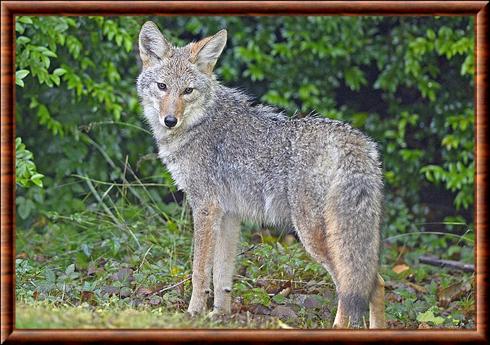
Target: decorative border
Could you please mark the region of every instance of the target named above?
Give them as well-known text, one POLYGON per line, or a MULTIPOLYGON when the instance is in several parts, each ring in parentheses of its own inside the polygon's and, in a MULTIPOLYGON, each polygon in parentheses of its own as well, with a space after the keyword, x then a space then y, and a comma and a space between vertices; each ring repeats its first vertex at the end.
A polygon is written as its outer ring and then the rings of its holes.
POLYGON ((44 343, 65 342, 75 343, 94 342, 131 343, 135 342, 168 343, 195 342, 254 342, 261 343, 284 342, 324 342, 329 341, 352 342, 386 342, 395 340, 399 342, 413 342, 428 341, 446 344, 468 342, 487 343, 489 339, 487 322, 488 286, 488 270, 487 266, 489 237, 485 200, 488 195, 487 168, 489 154, 487 140, 488 96, 488 1, 312 1, 306 2, 292 1, 70 1, 2 1, 1 6, 1 297, 1 343, 44 343), (15 15, 255 15, 456 15, 474 16, 476 20, 475 30, 476 48, 475 52, 476 72, 475 100, 476 120, 475 138, 476 148, 475 196, 477 309, 477 330, 246 330, 204 329, 144 330, 116 329, 112 330, 77 329, 73 330, 43 330, 15 329, 15 277, 14 273, 15 229, 15 133, 14 28, 15 15))

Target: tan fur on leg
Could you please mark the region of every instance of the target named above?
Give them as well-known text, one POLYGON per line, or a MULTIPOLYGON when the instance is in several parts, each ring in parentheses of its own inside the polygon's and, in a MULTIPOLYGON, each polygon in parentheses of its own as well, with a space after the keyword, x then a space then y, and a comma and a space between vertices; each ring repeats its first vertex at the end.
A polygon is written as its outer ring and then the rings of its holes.
POLYGON ((385 317, 385 313, 384 290, 384 286, 385 286, 383 278, 378 274, 377 284, 374 291, 369 305, 370 309, 370 328, 386 328, 385 317))
POLYGON ((216 237, 216 241, 214 257, 213 270, 214 300, 214 306, 212 314, 228 314, 231 310, 231 301, 232 279, 234 270, 234 266, 240 231, 240 221, 225 215, 220 230, 216 237))
POLYGON ((191 315, 195 315, 204 312, 206 308, 207 300, 211 278, 216 233, 219 231, 222 219, 222 211, 215 205, 209 205, 205 208, 194 211, 193 215, 194 219, 194 252, 192 280, 192 294, 188 309, 188 311, 191 315))
POLYGON ((349 328, 349 320, 347 315, 343 312, 341 302, 339 301, 336 315, 333 326, 333 328, 349 328))

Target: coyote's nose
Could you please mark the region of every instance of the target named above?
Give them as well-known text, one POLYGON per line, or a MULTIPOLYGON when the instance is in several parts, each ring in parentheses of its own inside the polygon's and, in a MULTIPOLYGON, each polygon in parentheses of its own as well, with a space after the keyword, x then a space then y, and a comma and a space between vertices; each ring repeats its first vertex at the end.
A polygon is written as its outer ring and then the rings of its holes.
POLYGON ((164 118, 164 122, 166 126, 170 128, 174 127, 177 123, 177 119, 173 115, 169 115, 164 118))

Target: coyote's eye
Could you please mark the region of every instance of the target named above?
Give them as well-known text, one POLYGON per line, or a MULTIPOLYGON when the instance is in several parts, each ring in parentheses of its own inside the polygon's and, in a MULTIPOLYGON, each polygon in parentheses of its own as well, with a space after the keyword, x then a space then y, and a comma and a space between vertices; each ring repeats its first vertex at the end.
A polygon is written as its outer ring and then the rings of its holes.
POLYGON ((194 89, 189 87, 190 88, 186 88, 183 93, 187 95, 187 94, 191 94, 192 93, 194 89))
POLYGON ((164 83, 157 83, 158 88, 161 90, 166 90, 167 88, 166 84, 164 83))

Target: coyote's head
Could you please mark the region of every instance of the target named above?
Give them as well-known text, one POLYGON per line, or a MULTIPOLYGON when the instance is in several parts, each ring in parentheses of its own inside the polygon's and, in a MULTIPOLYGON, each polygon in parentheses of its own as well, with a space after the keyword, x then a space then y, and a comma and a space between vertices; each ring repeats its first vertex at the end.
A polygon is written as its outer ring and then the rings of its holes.
POLYGON ((153 127, 160 126, 168 131, 174 131, 180 127, 184 128, 199 120, 207 103, 211 101, 214 88, 217 83, 213 75, 213 69, 226 43, 227 35, 226 30, 221 30, 213 36, 189 44, 183 47, 174 47, 167 41, 153 22, 146 22, 142 27, 139 37, 139 48, 143 69, 137 81, 137 88, 144 110, 145 115, 153 127))

